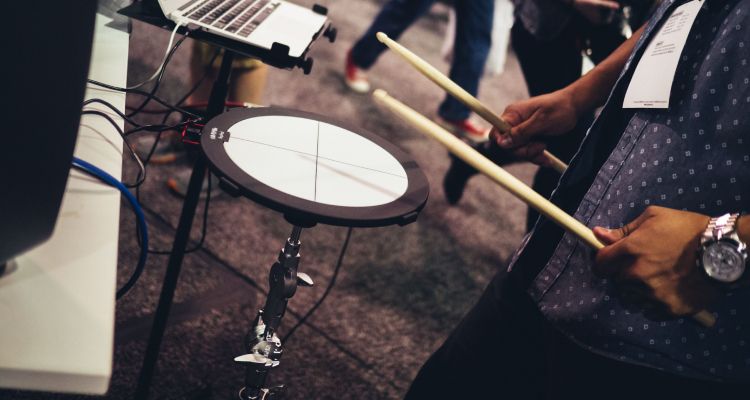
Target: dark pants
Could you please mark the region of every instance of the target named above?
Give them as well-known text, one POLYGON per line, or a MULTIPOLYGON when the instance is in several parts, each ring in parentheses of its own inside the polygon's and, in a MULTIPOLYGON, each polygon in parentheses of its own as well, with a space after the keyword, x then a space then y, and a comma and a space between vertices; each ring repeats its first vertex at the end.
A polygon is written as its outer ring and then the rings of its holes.
POLYGON ((506 399, 515 400, 538 399, 602 399, 611 400, 722 399, 747 398, 750 387, 722 385, 716 383, 685 379, 652 369, 614 361, 590 352, 573 343, 549 325, 528 296, 509 278, 502 272, 490 284, 474 307, 464 318, 442 346, 431 357, 419 372, 406 396, 406 400, 429 399, 506 399))
MULTIPOLYGON (((457 19, 456 34, 453 57, 449 75, 451 79, 474 96, 478 94, 478 88, 491 43, 492 22, 494 9, 494 0, 456 0, 454 5, 457 19)), ((363 69, 369 69, 375 62, 386 47, 376 39, 376 33, 382 31, 395 40, 419 17, 427 12, 436 0, 392 0, 385 4, 365 34, 356 42, 351 53, 353 63, 363 69)), ((471 111, 448 94, 438 109, 438 114, 447 120, 456 121, 467 119, 471 111)), ((425 77, 425 84, 429 84, 425 77)))
MULTIPOLYGON (((581 20, 572 21, 558 36, 551 40, 539 40, 526 30, 519 20, 513 26, 511 39, 514 50, 518 58, 531 96, 535 96, 552 92, 561 89, 581 77, 582 63, 581 51, 583 43, 590 43, 594 51, 592 58, 597 63, 607 56, 623 42, 624 38, 611 28, 606 27, 600 28, 592 27, 581 20)), ((566 163, 573 157, 593 119, 593 112, 580 118, 578 124, 571 132, 560 137, 549 138, 547 142, 548 150, 566 163)), ((550 168, 541 168, 534 177, 533 189, 548 199, 560 178, 559 173, 550 168)), ((529 209, 527 220, 527 231, 532 228, 539 215, 535 210, 529 209)))

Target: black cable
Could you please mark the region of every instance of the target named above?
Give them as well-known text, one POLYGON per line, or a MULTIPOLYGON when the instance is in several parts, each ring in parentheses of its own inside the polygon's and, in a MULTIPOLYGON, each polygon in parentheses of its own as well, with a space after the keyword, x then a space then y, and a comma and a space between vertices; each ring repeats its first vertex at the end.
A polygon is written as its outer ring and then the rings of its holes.
MULTIPOLYGON (((94 80, 88 79, 89 83, 113 90, 145 96, 146 98, 141 104, 128 114, 123 113, 113 105, 101 99, 90 99, 83 103, 84 106, 93 103, 99 103, 109 108, 135 128, 124 132, 109 115, 97 110, 86 110, 82 114, 98 115, 105 118, 115 127, 139 166, 139 174, 134 184, 125 184, 125 186, 136 189, 136 198, 140 200, 140 185, 146 180, 146 167, 154 153, 163 132, 176 129, 189 121, 173 125, 166 125, 166 122, 173 112, 179 112, 199 120, 203 117, 179 107, 183 102, 199 88, 210 72, 214 61, 221 52, 218 48, 208 65, 204 74, 184 96, 173 106, 156 95, 168 65, 176 51, 189 35, 190 31, 171 47, 160 69, 156 82, 149 92, 133 88, 118 87, 94 80), (126 140, 126 136, 143 131, 158 132, 156 139, 143 162, 126 140), (151 99, 168 109, 161 123, 162 124, 142 125, 131 118, 146 108, 151 99)), ((203 246, 207 233, 208 213, 211 194, 211 175, 209 172, 207 194, 204 206, 202 231, 200 241, 192 248, 184 252, 189 253, 199 250, 203 246)), ((154 250, 146 249, 149 254, 170 254, 172 251, 154 250)), ((139 236, 139 245, 143 246, 139 236)))
MULTIPOLYGON (((185 254, 194 252, 199 250, 203 247, 207 234, 207 225, 208 221, 209 207, 211 195, 211 175, 210 170, 207 174, 208 186, 205 200, 204 204, 203 217, 203 224, 201 230, 201 236, 199 240, 194 247, 185 250, 185 254)), ((147 253, 158 255, 167 255, 171 254, 171 249, 170 251, 164 250, 153 250, 149 249, 147 253)))
MULTIPOLYGON (((144 162, 148 165, 155 152, 157 147, 161 140, 163 131, 159 131, 147 154, 144 158, 144 162)), ((174 111, 175 110, 169 110, 162 119, 161 124, 164 125, 174 111)))
MULTIPOLYGON (((94 103, 102 104, 114 112, 135 128, 128 130, 123 133, 126 136, 143 131, 152 132, 158 132, 176 129, 191 121, 192 120, 185 121, 174 125, 156 124, 151 124, 143 125, 124 114, 115 106, 105 100, 97 98, 87 100, 82 104, 85 106, 94 103)), ((85 111, 91 111, 90 109, 85 111)))
POLYGON ((139 167, 139 172, 134 184, 125 184, 126 187, 131 188, 138 187, 145 181, 146 175, 146 171, 145 166, 135 151, 127 140, 124 132, 111 116, 99 110, 83 110, 80 115, 96 115, 106 119, 116 130, 123 140, 125 146, 129 151, 139 167))
MULTIPOLYGON (((192 88, 175 103, 173 107, 167 107, 167 110, 141 110, 142 113, 157 114, 176 112, 181 112, 185 113, 184 109, 179 108, 189 97, 197 91, 213 69, 214 69, 213 64, 217 58, 221 53, 221 49, 217 48, 209 62, 208 62, 204 72, 200 79, 196 82, 192 88)), ((158 97, 154 96, 154 100, 159 101, 158 97)), ((191 115, 197 117, 196 113, 191 115)))
MULTIPOLYGON (((109 115, 99 110, 84 110, 81 115, 97 115, 107 119, 110 123, 118 132, 123 139, 126 146, 139 167, 139 173, 135 183, 125 185, 130 188, 140 186, 145 180, 147 163, 140 158, 126 139, 127 136, 144 131, 157 132, 159 137, 163 131, 175 130, 187 123, 192 122, 189 120, 174 125, 156 124, 142 125, 123 113, 116 107, 103 99, 95 98, 84 101, 83 106, 95 103, 103 105, 115 113, 127 122, 136 127, 127 131, 123 131, 109 115)), ((150 151, 148 157, 149 160, 154 151, 150 151)), ((139 191, 136 196, 139 200, 139 191)))
MULTIPOLYGON (((190 90, 183 95, 171 109, 166 112, 161 122, 162 125, 164 125, 173 112, 181 112, 179 106, 183 103, 196 91, 209 75, 213 67, 214 62, 221 52, 221 49, 217 48, 207 65, 203 74, 190 90)), ((145 165, 147 166, 153 156, 162 137, 163 131, 159 131, 147 154, 143 159, 145 165)), ((203 223, 205 228, 207 222, 206 217, 208 212, 204 209, 204 219, 203 223)), ((140 193, 139 188, 136 188, 136 198, 140 199, 140 193)), ((187 114, 197 116, 197 114, 189 113, 187 114)), ((161 254, 159 251, 155 254, 161 254)), ((201 236, 205 237, 205 233, 201 236)))
POLYGON ((334 286, 342 264, 343 258, 347 249, 352 234, 353 228, 349 227, 347 231, 346 237, 341 249, 333 274, 325 291, 321 297, 308 311, 304 316, 302 316, 283 338, 280 342, 285 343, 292 336, 299 327, 304 324, 315 311, 319 308, 331 291, 334 286))
POLYGON ((140 128, 141 124, 137 122, 122 112, 116 107, 110 103, 102 99, 98 98, 93 98, 87 100, 83 102, 82 106, 84 107, 90 104, 94 103, 98 103, 103 105, 108 108, 114 112, 124 120, 132 125, 140 128))
POLYGON ((88 79, 87 82, 97 86, 103 87, 107 89, 144 96, 150 96, 152 100, 167 108, 171 110, 185 114, 195 118, 202 118, 201 116, 186 110, 182 108, 178 107, 172 105, 166 101, 155 95, 152 95, 148 92, 138 89, 129 89, 121 87, 110 85, 105 83, 90 79, 88 79))
MULTIPOLYGON (((143 132, 154 132, 159 133, 172 130, 180 130, 177 128, 180 128, 191 121, 186 121, 173 125, 156 124, 144 125, 140 126, 124 132, 125 136, 129 136, 136 133, 143 132)), ((146 164, 145 159, 143 164, 146 164)))
MULTIPOLYGON (((180 111, 179 106, 189 98, 196 91, 209 75, 213 67, 214 62, 222 50, 217 48, 207 65, 203 74, 190 90, 183 95, 177 102, 173 108, 166 112, 161 122, 164 125, 173 112, 180 111)), ((185 251, 185 253, 190 253, 201 249, 205 241, 207 234, 208 216, 208 212, 211 194, 211 174, 209 170, 208 175, 208 185, 207 194, 204 206, 201 237, 197 245, 192 248, 185 251)), ((146 167, 148 165, 161 139, 163 132, 169 129, 159 131, 151 147, 143 160, 146 167)), ((150 254, 163 255, 168 255, 172 251, 160 250, 149 250, 150 254)), ((136 187, 136 198, 140 200, 140 188, 136 187)), ((189 115, 197 115, 191 113, 189 115)))
POLYGON ((188 37, 191 32, 189 30, 181 39, 176 42, 169 52, 161 68, 156 82, 143 102, 131 112, 127 115, 131 117, 137 114, 146 107, 146 106, 153 98, 156 92, 159 88, 165 72, 170 61, 172 57, 180 46, 188 37))
MULTIPOLYGON (((213 69, 213 64, 221 52, 221 49, 217 48, 212 57, 208 63, 202 76, 186 94, 181 97, 175 105, 175 107, 179 107, 181 105, 194 93, 198 90, 200 86, 205 80, 213 69)), ((162 137, 161 132, 156 137, 156 138, 144 160, 146 165, 149 163, 162 137)), ((171 110, 166 113, 161 122, 164 125, 170 116, 175 110, 171 110)))
POLYGON ((213 64, 221 52, 221 48, 217 48, 214 54, 208 63, 202 76, 194 85, 184 96, 179 99, 175 106, 179 106, 185 101, 194 93, 198 90, 201 85, 209 75, 212 70, 214 69, 213 64))

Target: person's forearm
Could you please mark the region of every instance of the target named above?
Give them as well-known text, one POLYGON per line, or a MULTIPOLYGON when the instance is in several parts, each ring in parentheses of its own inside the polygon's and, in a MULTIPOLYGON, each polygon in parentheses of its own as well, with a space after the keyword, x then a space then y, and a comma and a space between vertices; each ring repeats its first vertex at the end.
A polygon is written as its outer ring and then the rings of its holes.
POLYGON ((618 47, 613 53, 585 75, 564 89, 571 93, 575 108, 579 115, 588 112, 604 104, 627 60, 634 48, 636 42, 640 37, 645 27, 641 27, 627 40, 618 47))

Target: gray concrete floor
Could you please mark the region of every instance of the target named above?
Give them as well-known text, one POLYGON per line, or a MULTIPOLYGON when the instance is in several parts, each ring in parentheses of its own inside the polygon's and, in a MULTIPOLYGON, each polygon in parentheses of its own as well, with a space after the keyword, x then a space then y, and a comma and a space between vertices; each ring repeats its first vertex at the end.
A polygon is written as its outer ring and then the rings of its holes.
MULTIPOLYGON (((339 31, 337 43, 317 42, 311 52, 316 64, 311 75, 305 77, 300 70, 271 70, 263 102, 331 116, 379 134, 414 156, 432 185, 430 199, 416 223, 403 227, 355 229, 336 287, 318 312, 286 344, 281 366, 270 374, 271 383, 288 385, 287 399, 396 399, 403 396, 422 363, 437 348, 519 243, 524 229, 526 206, 483 177, 473 178, 459 207, 448 206, 440 183, 449 163, 446 151, 375 105, 369 96, 351 94, 341 81, 345 52, 369 24, 383 1, 366 0, 324 0, 339 31)), ((242 352, 243 337, 266 294, 268 270, 291 228, 280 215, 245 199, 224 195, 212 199, 205 248, 186 256, 152 391, 152 398, 167 399, 200 398, 231 399, 242 385, 243 370, 231 360, 242 352)), ((138 285, 117 304, 113 376, 107 399, 124 399, 132 397, 168 257, 152 255, 138 285)), ((318 285, 309 289, 300 289, 292 300, 282 327, 282 334, 320 297, 328 283, 347 229, 321 225, 303 232, 301 270, 310 274, 318 285)), ((170 165, 152 165, 141 194, 153 238, 152 248, 166 249, 171 244, 182 201, 166 189, 165 179, 189 168, 187 160, 170 165)), ((426 115, 433 116, 444 93, 391 53, 386 52, 370 72, 373 85, 384 89, 426 115)), ((445 72, 449 66, 438 56, 447 19, 445 6, 437 6, 403 35, 401 42, 445 72)), ((153 72, 166 44, 168 33, 134 22, 131 39, 129 80, 136 83, 153 72)), ((510 54, 504 75, 483 79, 480 98, 500 112, 508 103, 526 97, 525 85, 515 58, 510 54)), ((160 95, 174 101, 191 86, 188 69, 191 47, 188 40, 169 66, 160 95)), ((137 259, 134 223, 129 207, 123 206, 120 233, 119 284, 125 281, 137 259)), ((80 398, 49 394, 0 392, 2 398, 80 398)), ((528 183, 536 169, 529 165, 513 165, 508 170, 528 183)), ((201 221, 197 218, 192 237, 199 237, 201 221)), ((134 173, 133 164, 125 157, 126 174, 134 173)), ((136 105, 139 99, 129 96, 128 105, 136 105)))

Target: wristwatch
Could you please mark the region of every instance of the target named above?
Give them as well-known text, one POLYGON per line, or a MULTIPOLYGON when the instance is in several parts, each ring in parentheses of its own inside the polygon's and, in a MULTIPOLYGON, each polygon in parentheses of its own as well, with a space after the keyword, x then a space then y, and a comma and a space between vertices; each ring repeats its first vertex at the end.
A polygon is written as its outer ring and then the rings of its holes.
POLYGON ((719 217, 711 218, 709 223, 701 238, 701 245, 697 262, 703 269, 708 277, 720 283, 733 283, 740 279, 746 271, 747 251, 747 245, 741 241, 737 233, 736 226, 739 214, 726 214, 719 217))

